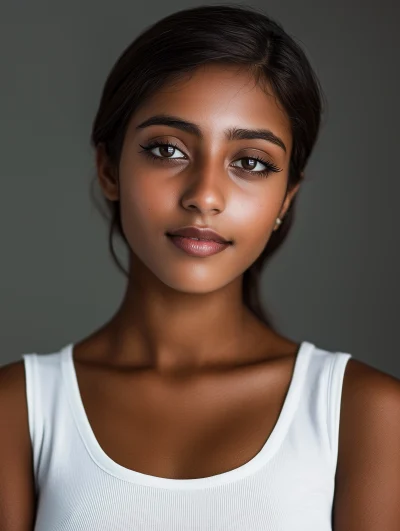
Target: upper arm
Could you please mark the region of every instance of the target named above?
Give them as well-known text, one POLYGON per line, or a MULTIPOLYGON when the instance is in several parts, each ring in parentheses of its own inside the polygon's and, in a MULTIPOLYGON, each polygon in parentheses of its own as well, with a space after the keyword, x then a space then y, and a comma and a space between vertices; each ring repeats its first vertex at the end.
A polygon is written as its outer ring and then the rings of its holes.
POLYGON ((400 380, 355 359, 350 359, 346 368, 343 384, 339 436, 339 450, 333 510, 333 531, 399 531, 400 527, 400 380))
POLYGON ((36 505, 32 458, 32 448, 30 439, 25 384, 25 373, 23 361, 19 361, 0 367, 0 530, 5 531, 31 531, 34 527, 36 505))

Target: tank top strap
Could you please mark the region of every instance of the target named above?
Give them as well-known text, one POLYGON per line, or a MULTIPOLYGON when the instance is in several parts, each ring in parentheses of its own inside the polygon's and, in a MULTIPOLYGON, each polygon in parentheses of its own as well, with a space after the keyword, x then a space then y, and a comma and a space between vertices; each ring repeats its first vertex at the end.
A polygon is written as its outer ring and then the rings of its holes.
POLYGON ((40 458, 42 451, 44 428, 43 410, 41 402, 41 397, 39 392, 40 386, 40 370, 37 353, 22 354, 25 371, 25 385, 27 402, 27 406, 29 429, 33 455, 33 463, 36 491, 38 490, 38 484, 37 482, 40 458))
POLYGON ((33 455, 33 466, 35 479, 36 489, 38 489, 41 474, 44 467, 44 460, 48 458, 51 441, 53 426, 52 418, 59 398, 59 393, 61 381, 61 372, 60 367, 61 351, 49 354, 27 353, 22 354, 25 371, 25 383, 29 430, 33 455))
POLYGON ((339 439, 340 419, 342 395, 344 376, 347 363, 352 356, 349 352, 331 352, 329 358, 328 370, 327 399, 327 422, 331 453, 333 470, 336 471, 338 457, 339 439))
POLYGON ((312 347, 306 350, 307 355, 303 357, 304 374, 302 379, 301 392, 297 392, 295 413, 292 420, 286 443, 292 444, 292 448, 296 448, 299 440, 304 442, 303 449, 305 453, 298 456, 306 462, 309 458, 311 463, 318 462, 321 467, 326 467, 326 472, 333 481, 334 478, 338 454, 338 441, 342 387, 346 363, 351 357, 350 353, 332 351, 316 347, 313 343, 305 342, 312 347))

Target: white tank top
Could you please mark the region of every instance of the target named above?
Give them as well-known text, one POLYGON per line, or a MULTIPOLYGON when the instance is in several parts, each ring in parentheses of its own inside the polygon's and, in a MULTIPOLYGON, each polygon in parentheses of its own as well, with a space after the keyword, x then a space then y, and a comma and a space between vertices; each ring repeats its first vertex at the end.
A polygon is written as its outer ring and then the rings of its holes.
POLYGON ((328 531, 332 531, 332 510, 337 459, 341 395, 344 371, 351 354, 320 349, 310 342, 303 341, 298 351, 291 381, 280 415, 271 434, 258 454, 244 464, 232 470, 212 476, 193 479, 172 479, 143 474, 119 465, 104 452, 95 437, 83 407, 72 357, 73 342, 52 354, 24 353, 29 428, 33 451, 33 464, 38 501, 35 531, 328 531))

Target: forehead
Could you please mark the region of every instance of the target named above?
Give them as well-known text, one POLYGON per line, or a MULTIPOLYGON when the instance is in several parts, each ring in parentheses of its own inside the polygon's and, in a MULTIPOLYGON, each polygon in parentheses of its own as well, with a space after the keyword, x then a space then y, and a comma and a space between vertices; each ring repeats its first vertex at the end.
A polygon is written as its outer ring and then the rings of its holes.
POLYGON ((262 84, 257 84, 255 78, 248 70, 236 65, 204 65, 189 73, 185 73, 173 81, 168 82, 141 105, 132 118, 131 123, 133 127, 150 116, 161 113, 168 113, 196 123, 202 130, 205 136, 210 135, 215 136, 228 127, 269 128, 283 139, 290 153, 291 141, 291 127, 290 120, 267 80, 263 80, 262 84))

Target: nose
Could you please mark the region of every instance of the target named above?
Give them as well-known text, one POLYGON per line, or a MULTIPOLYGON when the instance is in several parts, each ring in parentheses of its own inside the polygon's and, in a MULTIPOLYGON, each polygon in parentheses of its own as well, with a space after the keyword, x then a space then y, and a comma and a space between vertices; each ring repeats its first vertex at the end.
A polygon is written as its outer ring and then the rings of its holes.
POLYGON ((184 186, 182 194, 181 202, 184 208, 193 210, 197 210, 203 213, 210 212, 220 212, 224 210, 225 206, 225 196, 223 190, 226 177, 221 167, 221 162, 218 168, 216 163, 210 163, 209 163, 195 169, 189 170, 184 186))

